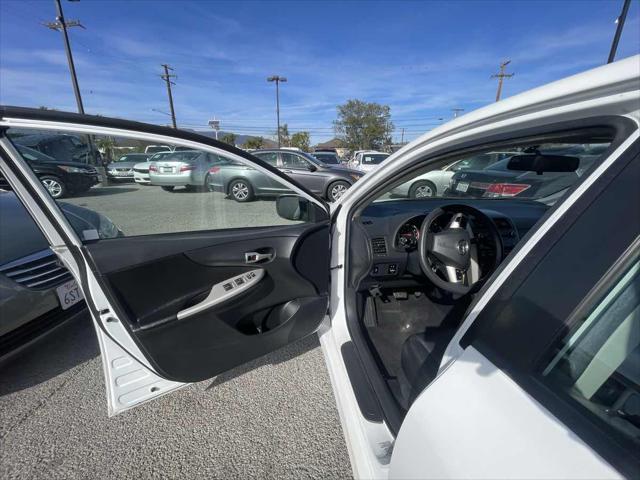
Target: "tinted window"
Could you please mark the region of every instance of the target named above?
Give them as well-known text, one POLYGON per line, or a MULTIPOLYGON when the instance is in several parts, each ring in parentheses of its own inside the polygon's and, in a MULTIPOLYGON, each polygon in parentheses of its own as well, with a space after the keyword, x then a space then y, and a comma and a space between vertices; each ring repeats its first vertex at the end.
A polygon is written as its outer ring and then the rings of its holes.
POLYGON ((284 168, 301 169, 305 169, 309 167, 309 162, 304 158, 298 155, 291 153, 281 152, 281 156, 284 168))
POLYGON ((254 153, 254 155, 269 164, 273 166, 277 166, 277 162, 278 156, 276 152, 257 152, 259 153, 254 153))
POLYGON ((361 164, 366 165, 375 165, 379 164, 385 160, 390 155, 384 154, 363 154, 362 157, 361 164))
POLYGON ((570 333, 557 341, 553 348, 552 360, 544 367, 542 376, 555 390, 576 400, 585 406, 588 410, 625 436, 640 450, 640 264, 638 262, 609 284, 597 303, 585 317, 581 318, 573 325, 570 333))

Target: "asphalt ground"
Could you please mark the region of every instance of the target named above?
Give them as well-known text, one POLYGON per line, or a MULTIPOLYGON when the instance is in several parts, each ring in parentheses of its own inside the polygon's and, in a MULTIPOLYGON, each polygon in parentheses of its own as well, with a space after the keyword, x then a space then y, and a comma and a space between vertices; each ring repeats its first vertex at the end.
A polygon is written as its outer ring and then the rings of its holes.
POLYGON ((289 478, 349 478, 351 474, 349 460, 327 372, 317 338, 313 336, 208 381, 198 383, 108 419, 101 361, 93 328, 87 315, 64 325, 0 366, 0 478, 50 479, 65 478, 289 478))
POLYGON ((66 198, 60 201, 77 205, 94 210, 110 218, 127 236, 138 235, 256 226, 269 226, 295 223, 277 216, 276 203, 272 198, 260 199, 250 202, 240 203, 226 197, 224 193, 201 191, 190 192, 178 186, 173 192, 167 192, 156 186, 139 185, 134 183, 124 183, 104 187, 95 186, 81 196, 66 198))
MULTIPOLYGON (((0 478, 211 478, 349 478, 352 474, 333 394, 317 337, 313 336, 208 381, 198 383, 108 419, 102 367, 96 338, 88 315, 82 315, 58 328, 0 365, 0 478)), ((275 202, 265 199, 243 205, 216 193, 165 192, 159 188, 127 184, 94 188, 86 195, 63 200, 98 211, 110 217, 126 235, 211 228, 288 223, 275 215, 275 202)))

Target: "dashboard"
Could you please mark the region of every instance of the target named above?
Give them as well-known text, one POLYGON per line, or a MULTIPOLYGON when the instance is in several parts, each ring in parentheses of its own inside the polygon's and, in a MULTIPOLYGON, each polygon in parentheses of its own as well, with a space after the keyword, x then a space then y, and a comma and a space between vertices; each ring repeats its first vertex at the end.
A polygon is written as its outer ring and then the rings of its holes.
MULTIPOLYGON (((358 221, 361 225, 370 255, 370 261, 366 267, 368 271, 359 276, 365 284, 396 280, 410 276, 422 276, 417 251, 420 235, 420 228, 426 216, 434 209, 444 205, 463 204, 477 208, 487 215, 495 223, 501 238, 504 258, 513 250, 519 241, 538 221, 550 207, 539 202, 524 200, 489 200, 453 201, 449 199, 428 199, 400 200, 384 201, 370 204, 363 212, 358 221)), ((489 229, 476 226, 473 230, 479 238, 490 234, 489 229)), ((487 250, 480 253, 489 263, 492 252, 487 250)))

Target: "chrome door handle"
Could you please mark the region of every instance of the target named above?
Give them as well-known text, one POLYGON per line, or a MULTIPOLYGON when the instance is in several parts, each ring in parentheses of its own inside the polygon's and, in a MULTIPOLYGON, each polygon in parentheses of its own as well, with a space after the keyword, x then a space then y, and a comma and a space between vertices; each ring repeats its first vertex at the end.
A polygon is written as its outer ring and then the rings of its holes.
POLYGON ((265 260, 270 260, 274 257, 273 253, 267 253, 249 252, 245 252, 245 263, 253 264, 265 260))

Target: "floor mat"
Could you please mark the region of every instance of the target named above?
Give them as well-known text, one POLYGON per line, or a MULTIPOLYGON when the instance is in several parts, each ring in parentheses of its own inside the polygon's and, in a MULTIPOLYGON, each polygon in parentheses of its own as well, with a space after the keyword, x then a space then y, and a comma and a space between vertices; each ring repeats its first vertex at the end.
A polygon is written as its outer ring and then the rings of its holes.
POLYGON ((411 292, 406 299, 396 299, 391 295, 387 296, 385 302, 379 297, 368 297, 375 302, 376 325, 372 327, 369 321, 366 329, 370 338, 389 377, 396 377, 400 366, 400 360, 402 345, 409 336, 422 332, 428 327, 438 327, 451 309, 452 305, 435 303, 425 293, 418 296, 411 292))

